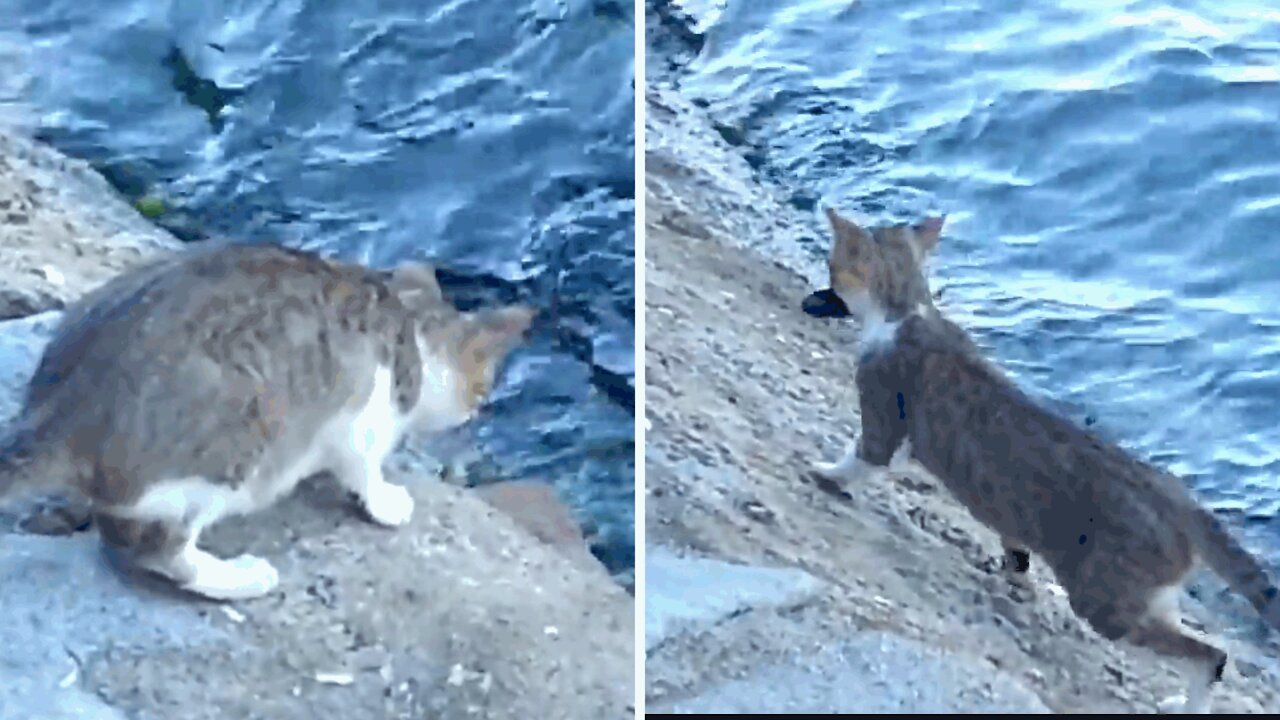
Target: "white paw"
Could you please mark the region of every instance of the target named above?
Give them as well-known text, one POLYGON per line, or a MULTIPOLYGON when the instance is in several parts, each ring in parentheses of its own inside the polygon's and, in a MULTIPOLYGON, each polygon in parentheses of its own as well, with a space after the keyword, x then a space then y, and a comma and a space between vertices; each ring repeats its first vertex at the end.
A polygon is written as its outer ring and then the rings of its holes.
POLYGON ((228 564, 235 568, 241 579, 241 587, 248 597, 254 597, 267 594, 274 590, 279 584, 279 572, 269 561, 249 554, 244 554, 230 560, 228 564))
POLYGON ((392 527, 403 525, 411 518, 415 504, 411 495, 404 487, 387 483, 383 483, 370 488, 364 500, 365 507, 371 518, 379 524, 392 527))
POLYGON ((246 554, 230 560, 218 560, 210 556, 208 560, 201 559, 196 579, 185 586, 188 590, 216 600, 240 600, 261 597, 273 591, 279 585, 279 572, 268 560, 246 554))
POLYGON ((810 472, 815 475, 823 479, 835 482, 839 480, 839 476, 840 468, 838 464, 834 463, 817 463, 811 466, 810 472))
POLYGON ((868 479, 876 469, 856 457, 846 457, 835 463, 817 463, 811 467, 811 472, 821 478, 841 486, 846 486, 852 483, 859 483, 868 479))

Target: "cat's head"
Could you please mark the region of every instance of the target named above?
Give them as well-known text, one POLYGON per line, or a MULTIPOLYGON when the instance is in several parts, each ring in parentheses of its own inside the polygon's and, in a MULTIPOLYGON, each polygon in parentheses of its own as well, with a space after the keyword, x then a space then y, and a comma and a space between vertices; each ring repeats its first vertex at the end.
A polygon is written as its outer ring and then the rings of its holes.
POLYGON ((932 303, 925 272, 925 262, 937 246, 944 221, 944 217, 932 217, 913 225, 896 225, 867 230, 828 207, 826 211, 835 239, 828 261, 830 286, 806 297, 802 306, 806 313, 818 317, 855 317, 864 322, 869 316, 880 316, 892 321, 917 311, 922 306, 931 307, 932 303))
POLYGON ((388 285, 399 301, 416 320, 423 367, 422 398, 417 413, 421 426, 428 431, 443 430, 463 424, 473 418, 491 393, 501 368, 509 355, 524 339, 537 313, 537 309, 523 305, 513 305, 464 313, 457 310, 443 295, 433 266, 420 262, 404 263, 391 271, 388 285))
POLYGON ((512 305, 465 314, 460 318, 461 327, 451 353, 458 379, 457 390, 460 402, 471 417, 483 405, 493 389, 499 371, 512 351, 521 344, 538 313, 537 309, 524 305, 512 305))

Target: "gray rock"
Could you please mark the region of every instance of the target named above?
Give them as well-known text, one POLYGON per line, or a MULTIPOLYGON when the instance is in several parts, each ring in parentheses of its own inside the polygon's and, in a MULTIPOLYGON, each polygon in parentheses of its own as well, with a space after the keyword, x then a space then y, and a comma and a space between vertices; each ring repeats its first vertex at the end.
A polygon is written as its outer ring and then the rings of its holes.
MULTIPOLYGON (((4 432, 6 423, 19 411, 26 386, 38 362, 44 347, 62 317, 61 312, 47 312, 14 320, 0 322, 0 433, 4 432)), ((49 518, 56 518, 56 509, 60 504, 53 491, 47 492, 37 488, 16 497, 0 499, 0 532, 11 531, 25 520, 42 516, 42 508, 55 511, 49 518)))
POLYGON ((794 605, 817 593, 824 586, 820 580, 799 569, 745 566, 709 559, 679 556, 665 548, 655 546, 647 549, 645 562, 646 574, 645 643, 648 652, 678 633, 712 626, 743 612, 757 608, 794 605))
POLYGON ((177 651, 226 637, 224 632, 214 627, 201 606, 171 598, 159 599, 127 589, 122 578, 105 563, 96 538, 84 536, 61 540, 35 536, 0 534, 0 587, 5 589, 0 601, 0 674, 0 720, 27 718, 87 718, 109 720, 124 717, 81 686, 84 676, 80 663, 116 638, 129 638, 140 646, 177 651))
POLYGON ((66 158, 53 149, 0 126, 0 240, 4 261, 0 266, 0 318, 10 318, 62 307, 120 271, 181 247, 178 241, 146 220, 85 162, 66 158))
POLYGON ((648 711, 684 714, 850 713, 869 714, 905 713, 914 714, 945 714, 1050 713, 1038 696, 1013 677, 971 657, 961 657, 895 634, 862 633, 849 641, 815 654, 795 654, 789 662, 762 666, 747 677, 713 687, 692 698, 669 704, 648 707, 648 711))
POLYGON ((47 312, 15 320, 0 322, 0 423, 5 422, 17 412, 27 384, 49 339, 61 318, 61 312, 47 312))
POLYGON ((80 687, 134 720, 167 719, 362 717, 622 718, 633 698, 633 603, 601 567, 588 571, 539 541, 466 489, 392 475, 408 485, 418 504, 413 521, 393 531, 365 522, 327 482, 314 482, 268 511, 224 522, 209 534, 208 549, 225 558, 246 551, 269 559, 281 571, 281 589, 260 600, 221 605, 178 593, 165 584, 116 570, 105 560, 95 533, 60 539, 0 533, 0 685, 4 720, 43 717, 44 705, 93 707, 74 690, 80 687))

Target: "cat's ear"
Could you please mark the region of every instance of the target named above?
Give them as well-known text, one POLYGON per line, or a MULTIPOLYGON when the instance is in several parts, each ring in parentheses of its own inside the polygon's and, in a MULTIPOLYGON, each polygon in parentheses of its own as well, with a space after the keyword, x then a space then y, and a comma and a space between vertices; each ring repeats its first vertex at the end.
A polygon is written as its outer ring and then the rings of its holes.
POLYGON ((875 244, 873 236, 858 224, 840 215, 835 209, 828 207, 824 210, 832 229, 835 240, 828 260, 833 272, 840 270, 854 270, 863 276, 875 244))
POLYGON ((388 283, 391 290, 407 308, 423 308, 435 306, 443 302, 443 295, 437 279, 436 272, 432 265, 420 262, 411 262, 400 265, 391 271, 388 283))
POLYGON ((929 217, 913 226, 913 231, 917 247, 920 251, 921 256, 930 255, 935 249, 940 239, 945 219, 945 215, 929 217))

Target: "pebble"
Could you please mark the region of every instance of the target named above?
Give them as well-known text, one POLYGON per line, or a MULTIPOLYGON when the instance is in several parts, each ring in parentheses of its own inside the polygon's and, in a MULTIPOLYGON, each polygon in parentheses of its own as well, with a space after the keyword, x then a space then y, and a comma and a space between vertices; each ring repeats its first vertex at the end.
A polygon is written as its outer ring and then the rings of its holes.
POLYGON ((317 673, 315 677, 316 681, 321 684, 344 686, 351 685, 354 681, 354 677, 348 673, 317 673))

